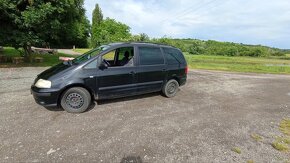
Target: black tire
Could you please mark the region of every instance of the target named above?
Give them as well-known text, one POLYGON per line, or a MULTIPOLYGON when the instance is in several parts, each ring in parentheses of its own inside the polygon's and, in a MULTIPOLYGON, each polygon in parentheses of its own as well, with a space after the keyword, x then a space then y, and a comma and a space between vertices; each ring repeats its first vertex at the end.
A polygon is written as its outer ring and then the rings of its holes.
POLYGON ((72 87, 64 92, 61 98, 61 105, 63 109, 70 113, 81 113, 87 110, 91 103, 91 96, 89 92, 84 88, 80 87, 72 87))
POLYGON ((174 97, 178 91, 179 89, 179 83, 174 79, 169 80, 164 86, 163 85, 162 91, 165 96, 169 98, 174 97))

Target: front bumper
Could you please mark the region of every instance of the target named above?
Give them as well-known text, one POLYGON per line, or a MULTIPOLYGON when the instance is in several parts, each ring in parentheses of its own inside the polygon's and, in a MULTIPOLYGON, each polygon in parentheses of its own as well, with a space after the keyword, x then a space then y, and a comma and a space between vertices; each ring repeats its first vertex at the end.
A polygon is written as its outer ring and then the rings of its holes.
POLYGON ((34 86, 31 86, 31 93, 33 96, 37 104, 48 107, 53 106, 57 106, 58 102, 58 97, 59 99, 60 92, 59 90, 51 89, 41 89, 34 86))

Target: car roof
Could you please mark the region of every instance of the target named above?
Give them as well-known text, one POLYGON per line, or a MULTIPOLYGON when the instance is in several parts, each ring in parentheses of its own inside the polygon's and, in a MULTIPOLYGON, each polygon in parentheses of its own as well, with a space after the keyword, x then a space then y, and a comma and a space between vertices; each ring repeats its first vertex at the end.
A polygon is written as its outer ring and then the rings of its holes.
POLYGON ((178 48, 168 45, 159 43, 145 42, 115 42, 117 43, 112 43, 108 45, 114 46, 127 45, 140 45, 149 46, 147 45, 152 46, 157 46, 162 47, 173 48, 177 49, 178 48))

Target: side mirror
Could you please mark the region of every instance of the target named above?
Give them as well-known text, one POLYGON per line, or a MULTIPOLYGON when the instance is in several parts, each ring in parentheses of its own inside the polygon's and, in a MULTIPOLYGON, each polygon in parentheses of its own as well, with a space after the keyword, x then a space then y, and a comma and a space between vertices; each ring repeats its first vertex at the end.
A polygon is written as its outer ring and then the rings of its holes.
POLYGON ((103 70, 108 68, 107 63, 106 65, 103 61, 99 66, 99 69, 103 70))

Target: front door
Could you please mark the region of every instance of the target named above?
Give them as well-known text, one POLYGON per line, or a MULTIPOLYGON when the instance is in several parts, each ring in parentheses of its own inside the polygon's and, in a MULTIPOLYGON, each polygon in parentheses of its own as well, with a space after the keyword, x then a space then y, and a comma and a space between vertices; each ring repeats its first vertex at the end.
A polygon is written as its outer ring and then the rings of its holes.
POLYGON ((99 99, 112 98, 120 97, 124 96, 128 96, 136 94, 136 69, 134 61, 134 47, 122 47, 114 50, 102 56, 101 60, 106 66, 106 68, 100 69, 97 74, 97 79, 98 95, 99 99))

